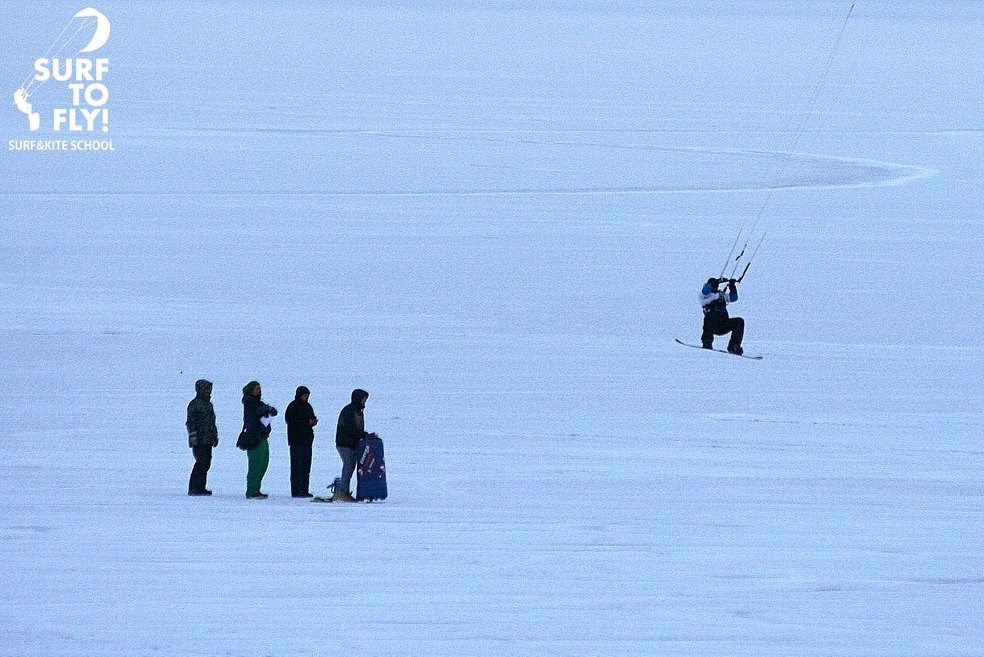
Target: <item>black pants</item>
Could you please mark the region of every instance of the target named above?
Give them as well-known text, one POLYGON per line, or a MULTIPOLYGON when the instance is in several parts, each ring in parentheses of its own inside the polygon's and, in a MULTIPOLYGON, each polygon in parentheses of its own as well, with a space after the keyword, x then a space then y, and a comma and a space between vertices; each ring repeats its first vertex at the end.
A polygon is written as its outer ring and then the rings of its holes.
POLYGON ((740 317, 736 317, 732 318, 720 313, 709 313, 704 316, 703 330, 701 340, 703 346, 710 347, 713 343, 714 335, 722 336, 721 335, 731 334, 728 346, 729 349, 740 347, 743 339, 744 331, 744 320, 740 317))
POLYGON ((206 490, 207 474, 210 468, 212 459, 212 445, 206 446, 196 446, 192 448, 195 461, 189 480, 189 493, 200 493, 206 490))
POLYGON ((290 469, 291 495, 303 495, 309 493, 310 473, 312 461, 312 443, 295 443, 289 445, 290 459, 290 469))

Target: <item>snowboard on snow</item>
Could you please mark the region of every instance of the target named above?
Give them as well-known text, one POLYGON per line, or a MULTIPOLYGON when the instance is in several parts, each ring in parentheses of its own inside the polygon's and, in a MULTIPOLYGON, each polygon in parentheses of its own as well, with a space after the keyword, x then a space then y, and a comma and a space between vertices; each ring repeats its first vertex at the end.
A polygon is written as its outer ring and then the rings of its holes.
POLYGON ((363 501, 385 500, 387 496, 387 489, 383 442, 378 438, 365 438, 359 441, 357 449, 358 460, 356 470, 357 479, 356 500, 363 501))
MULTIPOLYGON (((755 360, 761 360, 763 356, 755 356, 744 354, 734 354, 723 349, 712 348, 705 351, 712 351, 755 360)), ((699 349, 704 349, 703 345, 687 343, 675 338, 676 342, 681 345, 699 349)))

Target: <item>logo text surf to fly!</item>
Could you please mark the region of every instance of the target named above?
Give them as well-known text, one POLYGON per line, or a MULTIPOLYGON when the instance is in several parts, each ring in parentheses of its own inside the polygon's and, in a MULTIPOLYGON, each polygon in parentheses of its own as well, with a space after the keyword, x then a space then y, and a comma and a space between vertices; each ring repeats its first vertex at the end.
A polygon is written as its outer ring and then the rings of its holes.
POLYGON ((65 131, 78 133, 109 132, 109 111, 106 105, 111 95, 105 81, 109 71, 109 58, 89 59, 78 55, 95 51, 103 47, 109 39, 110 25, 108 18, 96 9, 86 8, 75 14, 42 57, 35 59, 32 73, 14 93, 14 105, 27 117, 29 130, 33 133, 42 128, 42 116, 30 99, 50 80, 64 84, 68 91, 68 107, 63 102, 52 108, 50 127, 53 132, 65 131))

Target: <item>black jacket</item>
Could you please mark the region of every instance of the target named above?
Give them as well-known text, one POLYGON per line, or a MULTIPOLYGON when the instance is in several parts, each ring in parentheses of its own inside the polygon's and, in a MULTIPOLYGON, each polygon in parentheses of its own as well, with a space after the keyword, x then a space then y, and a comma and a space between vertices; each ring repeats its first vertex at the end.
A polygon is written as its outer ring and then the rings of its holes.
POLYGON ((364 428, 364 414, 360 402, 352 402, 343 408, 339 415, 336 433, 336 446, 353 449, 357 448, 359 440, 369 435, 364 428))
POLYGON ((272 417, 277 415, 276 409, 267 405, 260 399, 251 395, 244 395, 242 401, 244 408, 244 425, 247 430, 257 431, 262 438, 266 438, 271 434, 272 426, 265 426, 261 421, 261 419, 268 416, 272 417))
POLYGON ((312 445, 314 438, 314 429, 310 422, 315 419, 313 408, 309 403, 300 399, 296 399, 287 406, 285 413, 285 420, 287 429, 288 445, 312 445))
POLYGON ((202 446, 207 447, 217 446, 218 440, 215 416, 213 405, 210 400, 212 388, 212 383, 206 380, 198 380, 196 384, 196 398, 188 403, 186 425, 190 447, 202 446))

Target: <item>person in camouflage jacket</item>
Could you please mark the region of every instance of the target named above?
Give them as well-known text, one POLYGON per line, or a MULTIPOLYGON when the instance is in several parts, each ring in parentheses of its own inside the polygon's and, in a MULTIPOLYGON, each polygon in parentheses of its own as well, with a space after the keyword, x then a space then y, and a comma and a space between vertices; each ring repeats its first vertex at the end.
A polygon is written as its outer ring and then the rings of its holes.
POLYGON ((214 410, 211 398, 213 384, 206 380, 198 380, 195 385, 196 397, 188 404, 186 425, 189 445, 192 449, 195 461, 189 480, 188 494, 194 496, 206 496, 212 494, 206 487, 207 475, 211 464, 213 447, 218 446, 218 437, 214 410))

